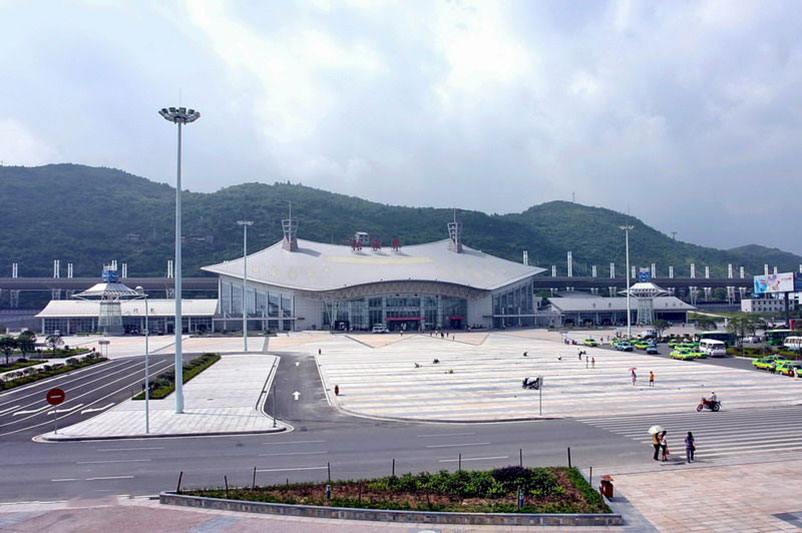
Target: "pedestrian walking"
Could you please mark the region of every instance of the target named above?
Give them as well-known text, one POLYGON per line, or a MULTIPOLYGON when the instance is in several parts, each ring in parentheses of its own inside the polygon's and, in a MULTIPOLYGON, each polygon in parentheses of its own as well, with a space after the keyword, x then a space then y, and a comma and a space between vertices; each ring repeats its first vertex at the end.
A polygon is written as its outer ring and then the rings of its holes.
POLYGON ((662 452, 662 456, 661 461, 667 461, 667 457, 670 453, 668 446, 666 435, 668 431, 663 431, 660 442, 660 447, 662 452))
POLYGON ((596 369, 595 368, 595 357, 592 357, 591 360, 591 364, 592 368, 596 369))
POLYGON ((631 377, 632 385, 634 386, 636 385, 637 377, 636 373, 634 369, 632 369, 631 372, 631 377))
POLYGON ((660 460, 658 456, 661 448, 660 437, 660 432, 656 432, 652 434, 652 443, 654 450, 653 459, 656 461, 660 460))
POLYGON ((694 462, 694 453, 696 448, 695 443, 695 439, 691 431, 689 431, 685 439, 686 458, 688 463, 694 462))
POLYGON ((650 387, 654 387, 655 376, 652 370, 649 373, 649 385, 650 387))

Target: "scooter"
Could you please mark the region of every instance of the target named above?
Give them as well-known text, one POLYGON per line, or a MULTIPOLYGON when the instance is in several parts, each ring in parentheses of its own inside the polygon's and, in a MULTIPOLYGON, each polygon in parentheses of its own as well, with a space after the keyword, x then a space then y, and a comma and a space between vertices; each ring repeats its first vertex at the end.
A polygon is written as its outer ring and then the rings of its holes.
POLYGON ((701 412, 704 408, 710 410, 714 412, 718 412, 721 407, 721 401, 712 401, 702 398, 701 402, 696 407, 697 412, 701 412))

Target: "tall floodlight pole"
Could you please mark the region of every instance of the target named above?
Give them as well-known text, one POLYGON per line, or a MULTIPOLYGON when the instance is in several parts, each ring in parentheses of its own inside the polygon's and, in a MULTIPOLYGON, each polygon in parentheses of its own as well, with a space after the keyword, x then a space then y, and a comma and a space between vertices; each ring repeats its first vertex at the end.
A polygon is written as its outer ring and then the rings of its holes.
POLYGON ((248 339, 247 316, 247 233, 248 227, 252 225, 254 221, 246 220, 238 220, 237 224, 243 227, 243 264, 242 307, 243 333, 244 351, 248 352, 248 339))
POLYGON ((135 289, 138 294, 144 299, 145 311, 145 320, 144 324, 145 336, 145 365, 144 367, 145 373, 145 433, 149 434, 149 402, 150 386, 149 363, 149 313, 147 295, 144 291, 143 287, 137 286, 135 289))
POLYGON ((176 124, 178 128, 177 157, 177 167, 175 213, 175 259, 174 263, 175 275, 175 282, 174 287, 175 299, 175 410, 177 414, 183 413, 184 402, 183 393, 183 377, 182 344, 183 322, 181 305, 182 291, 182 255, 181 246, 182 242, 181 225, 181 177, 182 125, 190 123, 200 118, 200 113, 193 109, 169 107, 170 108, 162 108, 159 112, 165 119, 176 124))
POLYGON ((624 225, 619 228, 625 231, 626 261, 626 269, 625 273, 626 281, 626 293, 627 315, 627 334, 628 338, 632 338, 631 323, 631 315, 630 292, 630 268, 629 245, 628 232, 635 227, 631 225, 624 225))

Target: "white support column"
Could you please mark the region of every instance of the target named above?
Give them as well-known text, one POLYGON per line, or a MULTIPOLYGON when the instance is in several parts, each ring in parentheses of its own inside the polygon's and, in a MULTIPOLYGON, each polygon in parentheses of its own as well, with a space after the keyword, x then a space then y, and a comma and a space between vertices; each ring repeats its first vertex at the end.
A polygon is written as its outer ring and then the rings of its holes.
POLYGON ((745 278, 745 271, 744 266, 740 266, 739 269, 740 278, 743 279, 745 278))
POLYGON ((597 267, 596 265, 592 265, 592 277, 595 278, 597 277, 597 267))
POLYGON ((733 279, 734 275, 733 265, 732 264, 728 264, 728 279, 733 279))
POLYGON ((556 277, 557 276, 556 265, 552 265, 551 270, 552 274, 552 277, 556 277))
POLYGON ((14 262, 13 264, 12 262, 12 278, 18 278, 18 263, 14 262))
POLYGON ((656 263, 651 263, 651 276, 653 279, 657 277, 656 270, 656 263))
POLYGON ((128 277, 128 264, 124 262, 123 264, 122 262, 122 271, 121 276, 123 279, 127 279, 128 277))
POLYGON ((632 265, 630 269, 630 279, 636 279, 637 277, 637 267, 633 265, 632 265))
POLYGON ((529 264, 528 251, 524 249, 523 254, 523 259, 522 257, 523 263, 526 266, 530 265, 529 264))
POLYGON ((610 277, 611 279, 615 278, 615 263, 613 262, 611 262, 609 271, 610 273, 610 277))
POLYGON ((166 277, 169 278, 173 278, 174 276, 174 263, 172 259, 171 259, 167 261, 167 272, 166 277))
POLYGON ((709 266, 705 266, 705 279, 709 279, 710 277, 710 270, 709 266))
POLYGON ((695 279, 696 277, 696 272, 695 265, 696 264, 692 263, 690 265, 690 278, 695 279))
POLYGON ((73 278, 73 262, 72 264, 71 262, 67 264, 67 278, 73 278))
POLYGON ((768 275, 769 273, 769 266, 768 264, 764 264, 764 275, 768 275))
POLYGON ((568 250, 567 255, 567 274, 568 278, 573 277, 573 269, 572 252, 568 250))
POLYGON ((779 267, 775 266, 773 268, 773 274, 778 274, 778 268, 779 267))
POLYGON ((53 263, 53 278, 60 278, 60 260, 56 259, 55 259, 53 263))
POLYGON ((674 268, 673 266, 669 266, 669 278, 672 279, 674 278, 674 268))

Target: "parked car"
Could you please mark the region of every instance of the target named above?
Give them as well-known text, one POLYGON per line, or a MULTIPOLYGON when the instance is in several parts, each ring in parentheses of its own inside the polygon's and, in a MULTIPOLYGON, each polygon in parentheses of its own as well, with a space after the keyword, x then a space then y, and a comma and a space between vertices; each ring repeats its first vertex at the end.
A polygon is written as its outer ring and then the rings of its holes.
POLYGON ((696 358, 693 353, 686 349, 682 348, 676 348, 670 352, 670 357, 681 360, 693 360, 696 358))
POLYGON ((591 338, 586 338, 583 342, 584 345, 592 347, 596 347, 600 344, 595 339, 591 338))
POLYGON ((372 329, 373 334, 374 333, 388 333, 388 328, 383 324, 375 324, 372 329))
POLYGON ((775 371, 776 365, 780 363, 792 363, 784 357, 776 355, 769 356, 758 359, 752 361, 753 366, 759 369, 775 371))
POLYGON ((657 346, 654 344, 650 344, 645 348, 645 352, 648 354, 658 354, 659 352, 657 346))
POLYGON ((615 344, 614 343, 614 348, 619 351, 633 351, 633 346, 627 341, 620 341, 615 344))

